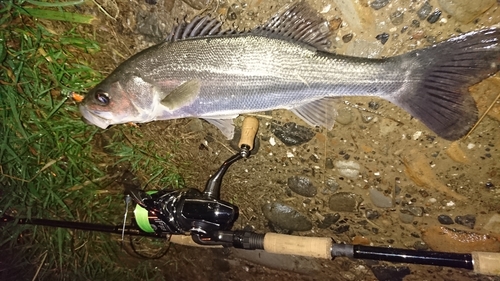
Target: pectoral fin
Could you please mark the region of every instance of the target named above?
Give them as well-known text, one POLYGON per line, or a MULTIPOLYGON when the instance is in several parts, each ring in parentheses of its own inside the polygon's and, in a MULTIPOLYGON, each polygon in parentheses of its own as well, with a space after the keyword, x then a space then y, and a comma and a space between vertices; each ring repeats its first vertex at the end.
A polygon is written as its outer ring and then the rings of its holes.
POLYGON ((160 103, 168 109, 172 111, 191 104, 195 101, 197 97, 200 92, 201 85, 199 79, 192 79, 182 84, 166 95, 166 97, 162 99, 160 103))
POLYGON ((329 130, 332 129, 337 115, 336 108, 336 99, 332 98, 324 98, 300 106, 290 110, 294 113, 308 124, 312 126, 321 126, 325 127, 329 130))

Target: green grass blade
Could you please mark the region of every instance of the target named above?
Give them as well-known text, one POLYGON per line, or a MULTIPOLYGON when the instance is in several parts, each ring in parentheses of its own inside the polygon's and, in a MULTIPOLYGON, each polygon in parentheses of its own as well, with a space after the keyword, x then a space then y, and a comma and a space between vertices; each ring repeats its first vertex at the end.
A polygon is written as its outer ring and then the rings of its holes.
POLYGON ((37 18, 51 20, 56 20, 84 24, 93 24, 97 20, 95 17, 86 15, 81 15, 73 13, 61 11, 56 11, 39 9, 35 8, 24 8, 18 11, 21 12, 19 13, 37 18))

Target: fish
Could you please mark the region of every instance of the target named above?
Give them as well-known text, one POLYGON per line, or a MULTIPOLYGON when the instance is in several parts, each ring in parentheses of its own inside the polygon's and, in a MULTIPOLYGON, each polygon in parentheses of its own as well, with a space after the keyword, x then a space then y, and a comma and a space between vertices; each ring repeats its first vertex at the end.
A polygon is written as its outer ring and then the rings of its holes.
POLYGON ((311 126, 322 126, 331 130, 335 121, 335 99, 348 96, 370 96, 385 99, 402 108, 443 139, 456 140, 466 135, 478 119, 478 109, 467 88, 500 71, 500 28, 494 27, 465 33, 423 49, 414 50, 398 56, 383 58, 365 58, 340 55, 328 51, 330 31, 326 22, 302 0, 279 11, 262 25, 247 31, 224 30, 220 21, 211 16, 197 16, 189 22, 180 22, 165 41, 142 51, 120 64, 108 77, 87 93, 79 106, 84 121, 104 129, 115 124, 147 122, 191 117, 202 118, 218 127, 229 140, 234 134, 233 120, 237 115, 280 109, 289 109, 311 126))

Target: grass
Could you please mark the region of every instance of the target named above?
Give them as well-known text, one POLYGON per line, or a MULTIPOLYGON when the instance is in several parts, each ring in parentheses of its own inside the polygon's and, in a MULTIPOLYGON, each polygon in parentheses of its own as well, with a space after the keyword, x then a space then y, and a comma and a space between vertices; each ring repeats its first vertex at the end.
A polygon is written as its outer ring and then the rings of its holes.
MULTIPOLYGON (((54 3, 36 6, 39 1, 29 1, 29 8, 18 2, 0 2, 0 212, 16 216, 116 224, 120 223, 124 206, 121 191, 109 192, 95 179, 106 178, 105 167, 95 163, 103 163, 102 155, 92 150, 93 138, 100 130, 82 122, 75 103, 69 98, 71 91, 83 92, 104 78, 90 67, 85 59, 100 50, 98 43, 81 35, 67 22, 68 29, 60 35, 45 27, 42 21, 34 21, 31 16, 53 20, 81 23, 89 17, 71 14, 61 10, 65 3, 54 3)), ((24 226, 9 224, 1 226, 0 237, 0 280, 116 280, 126 278, 132 280, 161 280, 162 276, 151 270, 149 263, 144 262, 135 267, 125 267, 116 262, 116 253, 120 245, 108 234, 36 226, 24 226)), ((181 185, 182 181, 166 155, 152 153, 149 146, 134 146, 121 143, 111 145, 119 162, 129 161, 133 169, 151 175, 149 184, 166 184, 181 185)))

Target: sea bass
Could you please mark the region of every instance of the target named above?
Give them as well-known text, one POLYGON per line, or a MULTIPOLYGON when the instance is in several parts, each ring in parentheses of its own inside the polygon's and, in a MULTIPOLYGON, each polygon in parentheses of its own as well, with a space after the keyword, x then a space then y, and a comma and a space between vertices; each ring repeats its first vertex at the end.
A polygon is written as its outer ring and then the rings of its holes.
POLYGON ((332 99, 341 96, 373 96, 385 99, 403 108, 442 138, 450 140, 459 139, 467 133, 477 120, 477 109, 474 101, 468 92, 468 87, 499 71, 500 61, 500 29, 494 28, 467 33, 425 49, 413 51, 396 57, 373 59, 343 56, 327 52, 329 31, 325 22, 303 2, 298 2, 278 13, 262 26, 247 32, 223 31, 219 21, 209 17, 197 17, 190 22, 179 24, 166 41, 140 52, 124 62, 103 81, 88 93, 80 105, 80 111, 87 122, 106 129, 109 125, 132 122, 139 123, 189 117, 202 118, 217 126, 230 139, 235 131, 231 120, 240 114, 288 108, 310 125, 333 128, 335 107, 332 99))

